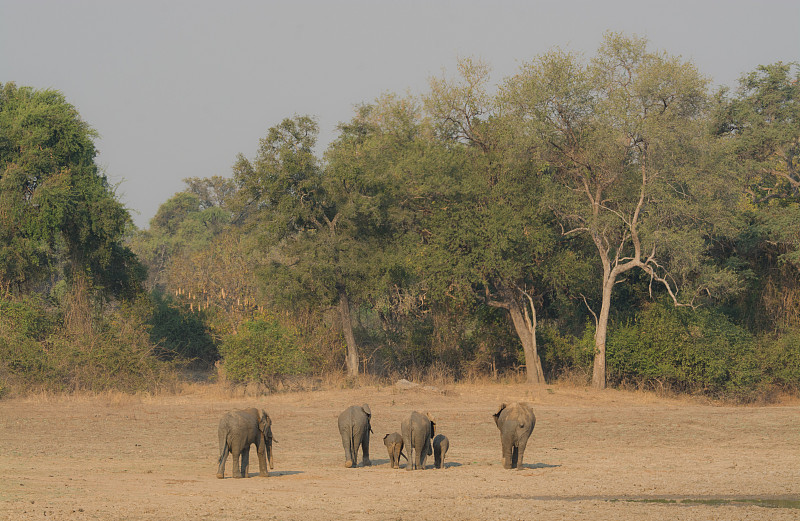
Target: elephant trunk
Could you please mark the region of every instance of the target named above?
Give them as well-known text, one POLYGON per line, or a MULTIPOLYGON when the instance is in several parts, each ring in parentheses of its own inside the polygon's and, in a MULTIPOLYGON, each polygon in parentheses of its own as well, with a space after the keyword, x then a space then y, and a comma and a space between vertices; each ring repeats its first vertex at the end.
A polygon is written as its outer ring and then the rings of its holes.
POLYGON ((270 434, 266 439, 266 453, 269 466, 270 469, 274 469, 273 454, 273 439, 270 434))

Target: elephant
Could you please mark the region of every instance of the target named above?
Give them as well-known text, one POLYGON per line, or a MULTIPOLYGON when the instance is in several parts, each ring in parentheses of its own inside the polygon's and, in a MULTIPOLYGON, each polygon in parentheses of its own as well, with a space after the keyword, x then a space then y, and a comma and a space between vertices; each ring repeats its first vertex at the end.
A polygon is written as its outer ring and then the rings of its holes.
POLYGON ((390 464, 391 468, 399 468, 400 460, 401 455, 407 462, 408 460, 407 456, 402 452, 404 445, 403 439, 400 433, 395 432, 390 434, 386 434, 383 439, 385 445, 387 449, 390 460, 390 464))
POLYGON ((536 419, 531 407, 525 403, 512 403, 508 405, 503 402, 494 415, 495 422, 501 434, 502 450, 504 461, 503 465, 505 469, 517 468, 522 470, 524 452, 529 438, 534 428, 536 419))
POLYGON ((406 470, 424 469, 425 460, 427 456, 432 454, 431 440, 434 436, 435 424, 435 418, 429 413, 422 414, 416 411, 411 413, 410 417, 402 421, 401 425, 401 429, 404 445, 408 453, 407 456, 408 463, 406 466, 406 470))
POLYGON ((439 433, 433 440, 434 467, 438 469, 444 468, 445 456, 449 448, 449 441, 447 437, 439 433))
POLYGON ((248 409, 234 410, 227 413, 221 418, 218 429, 220 452, 218 464, 217 478, 224 479, 224 471, 227 458, 230 452, 233 457, 233 468, 232 473, 234 478, 248 477, 249 454, 251 444, 256 444, 259 463, 259 476, 264 477, 270 476, 267 467, 267 459, 269 463, 269 468, 274 468, 272 447, 273 441, 273 436, 271 428, 272 422, 266 411, 253 408, 248 409))
POLYGON ((371 411, 367 403, 360 406, 353 405, 341 413, 338 418, 338 426, 341 437, 346 459, 345 468, 357 467, 358 448, 361 447, 363 459, 363 466, 370 466, 371 462, 369 456, 369 438, 372 431, 370 422, 371 420, 371 411))

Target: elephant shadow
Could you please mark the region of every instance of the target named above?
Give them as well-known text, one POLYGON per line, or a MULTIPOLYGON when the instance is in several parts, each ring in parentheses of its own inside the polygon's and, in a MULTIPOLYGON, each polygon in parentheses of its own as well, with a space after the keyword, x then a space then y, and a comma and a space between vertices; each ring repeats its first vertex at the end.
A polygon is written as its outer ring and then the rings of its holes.
MULTIPOLYGON (((275 477, 288 476, 300 474, 304 473, 304 471, 285 471, 269 471, 269 477, 275 477)), ((258 477, 260 473, 256 472, 254 473, 248 472, 248 477, 258 477)))
POLYGON ((561 467, 561 465, 554 465, 543 463, 539 463, 531 464, 527 464, 523 463, 522 468, 525 469, 535 469, 550 468, 554 468, 561 467))
POLYGON ((461 467, 462 465, 461 463, 455 462, 445 462, 444 467, 445 469, 450 468, 461 467))
POLYGON ((378 466, 387 464, 391 463, 389 459, 371 459, 372 466, 378 466))

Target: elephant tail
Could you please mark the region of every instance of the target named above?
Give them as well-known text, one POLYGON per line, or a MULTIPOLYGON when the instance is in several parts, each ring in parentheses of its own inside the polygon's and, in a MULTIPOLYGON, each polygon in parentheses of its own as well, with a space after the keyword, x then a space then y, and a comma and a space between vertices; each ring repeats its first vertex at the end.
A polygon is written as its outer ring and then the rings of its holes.
POLYGON ((358 446, 355 440, 354 422, 351 419, 350 426, 350 434, 349 438, 350 448, 350 453, 353 459, 353 466, 356 467, 357 457, 356 451, 358 446))
POLYGON ((217 464, 221 464, 227 457, 229 453, 229 447, 227 441, 222 445, 220 456, 217 464))
POLYGON ((404 454, 402 450, 400 452, 400 456, 402 456, 407 461, 408 461, 408 457, 404 454))

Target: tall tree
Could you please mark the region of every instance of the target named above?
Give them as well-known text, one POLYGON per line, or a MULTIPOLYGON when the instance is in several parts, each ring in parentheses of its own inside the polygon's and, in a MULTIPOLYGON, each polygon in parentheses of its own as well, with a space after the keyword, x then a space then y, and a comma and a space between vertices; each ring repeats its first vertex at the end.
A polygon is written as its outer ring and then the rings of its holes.
POLYGON ((433 79, 426 103, 437 125, 439 137, 450 151, 454 167, 437 171, 444 179, 430 195, 432 200, 428 222, 430 233, 425 259, 431 285, 452 296, 477 298, 486 305, 506 310, 523 349, 528 382, 544 383, 544 374, 536 341, 537 305, 541 306, 549 271, 560 258, 556 251, 557 235, 541 203, 542 192, 540 176, 542 164, 519 143, 511 121, 496 97, 487 92, 490 70, 484 63, 466 59, 459 62, 459 79, 433 79))
POLYGON ((758 276, 746 296, 751 303, 745 317, 750 324, 768 330, 800 325, 800 285, 797 280, 800 267, 800 65, 793 63, 778 63, 760 66, 743 76, 733 94, 723 89, 717 97, 716 128, 729 150, 732 168, 743 181, 743 190, 747 197, 741 213, 748 226, 736 245, 737 255, 745 260, 758 276))
POLYGON ((135 291, 142 275, 138 262, 122 241, 126 229, 131 223, 130 215, 116 198, 113 189, 94 163, 96 152, 93 140, 96 134, 61 93, 51 90, 36 90, 8 83, 0 86, 0 286, 7 294, 12 288, 34 290, 39 283, 47 284, 60 278, 60 267, 67 266, 67 276, 74 282, 87 283, 89 273, 94 284, 118 294, 135 291))
POLYGON ((341 329, 347 346, 346 363, 348 375, 358 375, 360 362, 357 343, 353 330, 352 307, 365 299, 376 276, 375 269, 390 231, 393 192, 380 165, 365 160, 371 152, 369 137, 375 129, 368 120, 369 108, 362 107, 353 122, 341 126, 339 138, 330 146, 324 166, 313 154, 317 133, 316 123, 308 116, 287 119, 272 129, 262 141, 255 162, 240 157, 235 168, 236 179, 246 200, 243 212, 254 222, 261 223, 266 231, 264 247, 269 249, 269 264, 262 274, 273 298, 289 305, 335 306, 338 310, 341 329))
POLYGON ((641 269, 668 293, 676 305, 695 305, 699 295, 718 292, 733 283, 733 274, 712 268, 706 255, 710 239, 726 231, 737 197, 735 184, 721 175, 713 160, 713 148, 707 134, 707 82, 692 64, 659 52, 648 51, 646 40, 608 33, 594 60, 585 65, 577 56, 556 49, 527 64, 505 84, 505 101, 515 110, 539 154, 551 165, 553 184, 550 205, 562 223, 564 235, 586 234, 594 245, 602 271, 599 309, 589 308, 596 320, 593 387, 606 387, 606 341, 614 289, 631 269, 641 269))

